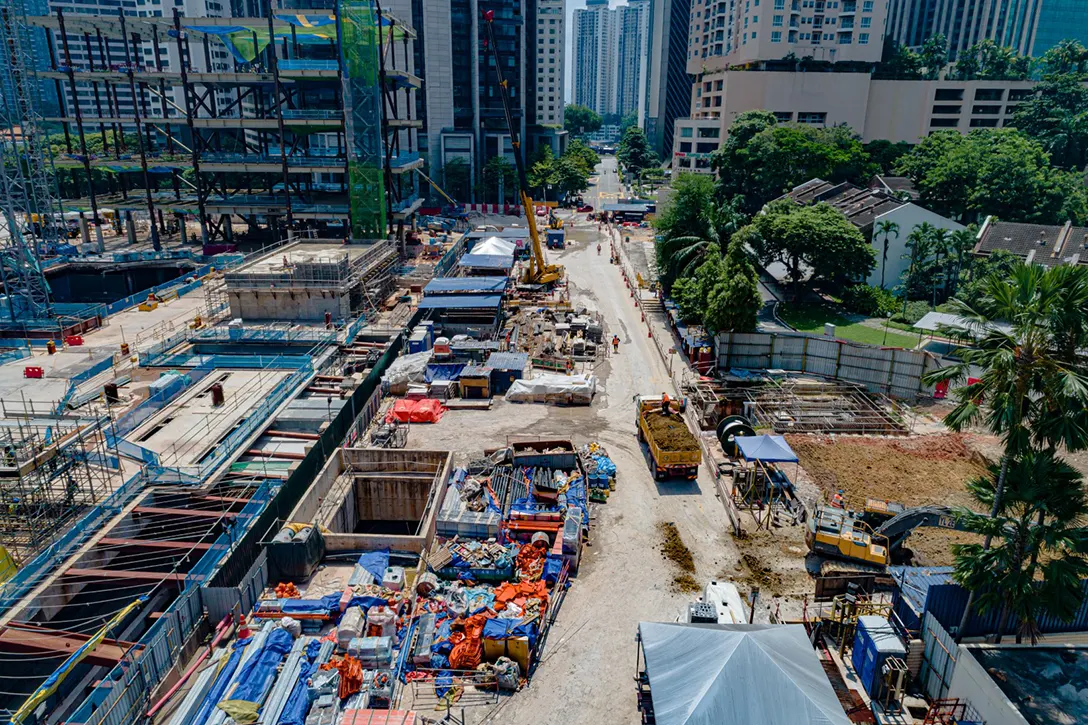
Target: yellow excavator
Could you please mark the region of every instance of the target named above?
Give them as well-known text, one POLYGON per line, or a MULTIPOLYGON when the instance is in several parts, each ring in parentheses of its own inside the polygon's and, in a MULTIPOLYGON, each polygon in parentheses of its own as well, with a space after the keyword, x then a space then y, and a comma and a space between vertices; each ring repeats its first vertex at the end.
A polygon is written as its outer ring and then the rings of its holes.
POLYGON ((532 248, 528 266, 521 280, 522 284, 543 287, 552 286, 564 276, 564 268, 560 265, 551 265, 546 262, 535 219, 535 207, 530 195, 519 134, 512 114, 508 91, 508 81, 504 78, 493 26, 494 12, 489 10, 483 13, 488 35, 488 44, 495 62, 495 69, 499 83, 504 110, 518 175, 520 200, 527 219, 532 248))

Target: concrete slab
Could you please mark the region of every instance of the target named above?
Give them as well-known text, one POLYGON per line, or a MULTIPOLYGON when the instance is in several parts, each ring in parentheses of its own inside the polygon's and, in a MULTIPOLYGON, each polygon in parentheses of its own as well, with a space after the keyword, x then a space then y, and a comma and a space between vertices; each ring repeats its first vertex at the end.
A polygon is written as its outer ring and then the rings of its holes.
POLYGON ((131 433, 127 439, 159 454, 163 464, 183 466, 196 464, 239 424, 270 394, 277 384, 289 375, 290 371, 217 370, 131 433), (218 381, 224 387, 225 404, 220 407, 212 407, 210 387, 218 381))

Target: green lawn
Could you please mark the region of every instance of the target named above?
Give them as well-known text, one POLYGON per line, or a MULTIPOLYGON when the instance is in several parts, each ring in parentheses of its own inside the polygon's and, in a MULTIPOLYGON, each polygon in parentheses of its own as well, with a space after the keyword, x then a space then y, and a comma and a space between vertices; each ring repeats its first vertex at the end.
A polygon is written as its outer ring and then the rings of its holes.
POLYGON ((836 325, 836 336, 843 339, 874 345, 885 345, 893 347, 914 348, 918 342, 918 335, 898 333, 893 326, 888 328, 886 339, 883 327, 878 329, 852 321, 839 312, 827 306, 817 303, 781 304, 778 309, 779 316, 787 323, 800 331, 818 334, 823 334, 825 322, 836 325))

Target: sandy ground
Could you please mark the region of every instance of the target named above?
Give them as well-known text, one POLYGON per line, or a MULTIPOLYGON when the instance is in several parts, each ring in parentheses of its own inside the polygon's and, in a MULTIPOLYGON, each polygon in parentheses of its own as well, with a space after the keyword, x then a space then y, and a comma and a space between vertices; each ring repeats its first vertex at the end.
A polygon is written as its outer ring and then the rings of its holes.
MULTIPOLYGON (((679 569, 662 556, 659 522, 673 522, 693 555, 698 583, 733 571, 740 555, 728 532, 725 513, 705 470, 697 482, 654 482, 635 434, 633 395, 671 389, 668 375, 625 288, 618 269, 609 263, 607 254, 596 256, 596 226, 578 224, 573 233, 574 243, 563 253, 551 257, 567 266, 573 302, 603 312, 608 333, 621 336, 620 352, 602 363, 595 373, 602 379, 596 399, 591 407, 569 408, 500 402, 490 411, 450 411, 437 425, 412 427, 408 444, 412 447, 445 447, 462 451, 477 451, 506 442, 507 435, 560 436, 572 438, 577 445, 595 439, 606 445, 617 467, 617 489, 607 504, 595 505, 592 540, 545 648, 543 660, 529 688, 494 705, 465 710, 469 722, 536 725, 637 722, 633 682, 636 649, 635 640, 638 621, 675 621, 692 596, 673 593, 672 581, 679 569)), ((608 159, 601 186, 615 191, 614 160, 608 159)))

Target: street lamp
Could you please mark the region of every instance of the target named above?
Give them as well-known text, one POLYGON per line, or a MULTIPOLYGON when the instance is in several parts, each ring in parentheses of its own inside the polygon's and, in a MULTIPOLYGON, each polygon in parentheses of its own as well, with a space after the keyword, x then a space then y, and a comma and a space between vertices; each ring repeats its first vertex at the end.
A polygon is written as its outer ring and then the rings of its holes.
POLYGON ((892 314, 891 312, 886 312, 885 315, 886 318, 884 336, 882 346, 886 346, 887 336, 888 332, 888 328, 892 314))

